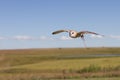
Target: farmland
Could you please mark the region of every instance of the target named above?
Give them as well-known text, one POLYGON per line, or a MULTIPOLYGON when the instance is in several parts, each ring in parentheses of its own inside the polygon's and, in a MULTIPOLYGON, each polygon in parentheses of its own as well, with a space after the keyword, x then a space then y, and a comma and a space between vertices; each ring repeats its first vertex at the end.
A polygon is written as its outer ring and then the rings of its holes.
POLYGON ((0 50, 0 80, 31 80, 50 79, 73 79, 92 80, 97 80, 101 79, 105 80, 109 79, 116 80, 120 79, 120 48, 78 48, 48 48, 46 49, 27 49, 9 50, 0 50))

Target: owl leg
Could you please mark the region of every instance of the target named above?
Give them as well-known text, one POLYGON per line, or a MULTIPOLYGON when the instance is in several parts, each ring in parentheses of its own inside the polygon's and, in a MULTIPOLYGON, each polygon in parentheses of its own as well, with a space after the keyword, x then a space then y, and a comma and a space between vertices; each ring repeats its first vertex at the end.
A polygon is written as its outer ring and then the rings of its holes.
POLYGON ((87 48, 85 41, 84 36, 81 36, 81 38, 83 42, 85 48, 87 48))

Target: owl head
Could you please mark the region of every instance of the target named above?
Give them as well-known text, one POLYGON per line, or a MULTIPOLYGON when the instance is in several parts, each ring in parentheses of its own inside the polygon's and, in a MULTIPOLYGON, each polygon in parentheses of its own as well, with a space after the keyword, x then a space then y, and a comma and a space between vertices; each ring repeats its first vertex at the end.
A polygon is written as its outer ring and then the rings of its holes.
POLYGON ((77 32, 72 30, 72 31, 69 32, 69 36, 73 38, 76 38, 77 36, 77 32))

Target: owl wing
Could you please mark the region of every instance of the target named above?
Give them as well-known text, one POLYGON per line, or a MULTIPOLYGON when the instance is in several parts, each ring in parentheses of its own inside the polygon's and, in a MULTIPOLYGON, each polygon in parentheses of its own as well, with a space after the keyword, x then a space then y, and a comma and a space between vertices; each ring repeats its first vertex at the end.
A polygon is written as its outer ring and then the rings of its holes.
POLYGON ((86 34, 90 34, 101 35, 99 34, 94 32, 88 31, 81 31, 77 34, 81 34, 79 35, 83 34, 82 35, 86 34))
POLYGON ((59 30, 52 32, 53 36, 55 34, 58 34, 62 32, 69 32, 71 30, 59 30))

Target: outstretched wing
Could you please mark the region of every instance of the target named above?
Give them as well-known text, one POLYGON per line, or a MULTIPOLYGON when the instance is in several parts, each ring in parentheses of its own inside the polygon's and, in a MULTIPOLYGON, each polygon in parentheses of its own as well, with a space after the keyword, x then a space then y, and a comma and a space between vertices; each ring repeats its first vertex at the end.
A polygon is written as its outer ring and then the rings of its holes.
POLYGON ((81 34, 79 35, 83 34, 82 35, 86 34, 90 34, 101 35, 99 34, 94 32, 88 31, 81 31, 77 34, 81 34))
POLYGON ((55 34, 58 34, 62 32, 69 32, 69 30, 59 30, 52 32, 53 36, 55 34))

